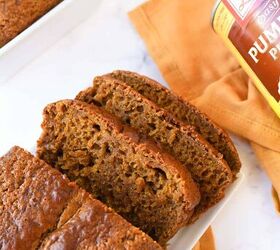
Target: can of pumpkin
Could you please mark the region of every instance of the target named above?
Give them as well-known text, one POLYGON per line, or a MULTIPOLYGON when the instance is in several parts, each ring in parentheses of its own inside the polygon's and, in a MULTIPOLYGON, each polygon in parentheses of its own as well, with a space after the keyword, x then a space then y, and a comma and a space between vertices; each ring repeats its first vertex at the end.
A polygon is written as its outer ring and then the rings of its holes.
POLYGON ((259 90, 280 119, 280 0, 218 0, 212 13, 212 25, 216 33, 220 35, 229 49, 230 49, 241 65, 253 81, 259 90))

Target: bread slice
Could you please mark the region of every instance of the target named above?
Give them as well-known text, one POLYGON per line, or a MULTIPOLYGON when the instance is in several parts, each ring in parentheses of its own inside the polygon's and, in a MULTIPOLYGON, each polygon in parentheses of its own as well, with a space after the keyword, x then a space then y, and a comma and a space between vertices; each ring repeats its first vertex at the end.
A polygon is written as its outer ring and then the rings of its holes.
POLYGON ((107 207, 99 201, 94 199, 87 193, 69 180, 58 171, 48 165, 44 162, 36 158, 29 153, 18 147, 13 147, 7 154, 0 159, 0 167, 1 171, 0 180, 1 213, 0 214, 0 243, 1 249, 78 249, 127 249, 150 250, 162 248, 148 236, 130 224, 118 215, 111 209, 107 207))
POLYGON ((231 169, 235 178, 241 167, 241 163, 237 151, 228 134, 209 119, 207 115, 201 112, 194 106, 153 80, 147 77, 132 72, 119 70, 112 72, 109 76, 122 81, 159 106, 169 111, 178 119, 190 125, 194 126, 199 133, 223 155, 231 169))
POLYGON ((92 104, 98 105, 120 118, 123 122, 128 124, 136 129, 143 134, 147 135, 163 146, 166 150, 182 163, 191 173, 193 178, 200 187, 201 197, 201 202, 195 209, 192 221, 198 218, 200 214, 219 201, 224 195, 224 190, 232 181, 232 173, 226 162, 222 159, 222 155, 219 153, 190 126, 186 125, 172 117, 170 113, 155 104, 124 83, 110 77, 103 76, 95 78, 93 87, 89 88, 84 91, 80 92, 76 99, 92 104))
POLYGON ((42 124, 43 132, 38 142, 37 154, 40 158, 59 169, 69 177, 106 204, 133 224, 147 233, 154 239, 163 244, 175 234, 179 228, 186 224, 193 212, 194 207, 198 204, 200 198, 199 191, 187 170, 177 161, 150 142, 138 136, 135 131, 124 126, 114 117, 101 108, 78 101, 65 100, 48 105, 44 111, 44 120, 42 124))

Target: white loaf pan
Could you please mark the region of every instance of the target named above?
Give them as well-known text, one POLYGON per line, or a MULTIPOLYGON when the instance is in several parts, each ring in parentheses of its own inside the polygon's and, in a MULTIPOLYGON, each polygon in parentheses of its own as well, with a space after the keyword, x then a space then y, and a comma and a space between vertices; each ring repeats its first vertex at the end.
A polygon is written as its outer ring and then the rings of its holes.
POLYGON ((101 0, 64 0, 29 27, 0 49, 0 84, 2 84, 15 74, 18 70, 40 54, 69 31, 95 12, 98 7, 101 0))

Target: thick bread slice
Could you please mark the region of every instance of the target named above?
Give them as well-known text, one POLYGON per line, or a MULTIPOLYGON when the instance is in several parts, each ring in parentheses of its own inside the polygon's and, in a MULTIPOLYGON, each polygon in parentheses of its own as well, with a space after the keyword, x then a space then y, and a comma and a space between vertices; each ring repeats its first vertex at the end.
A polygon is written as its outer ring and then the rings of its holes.
POLYGON ((208 116, 200 111, 194 106, 182 98, 178 96, 171 91, 167 89, 157 82, 147 77, 139 75, 139 74, 127 71, 115 71, 108 75, 126 83, 144 96, 158 105, 172 113, 176 118, 195 127, 198 132, 223 155, 231 169, 235 178, 241 167, 241 163, 236 149, 232 141, 227 133, 210 120, 208 116))
POLYGON ((165 153, 152 143, 139 137, 135 131, 124 126, 114 117, 101 108, 78 101, 64 100, 49 105, 44 109, 43 133, 38 142, 38 156, 68 175, 70 179, 75 181, 103 202, 113 208, 120 214, 134 225, 139 227, 159 242, 163 244, 175 234, 179 228, 186 224, 193 212, 200 199, 199 190, 186 169, 179 162, 172 158, 169 154, 165 153))
POLYGON ((191 172, 193 178, 199 186, 202 198, 200 203, 195 209, 192 221, 198 218, 198 216, 208 208, 218 202, 224 195, 224 190, 232 181, 232 173, 226 162, 222 159, 222 155, 217 151, 194 130, 193 127, 186 125, 175 118, 169 113, 152 102, 124 83, 110 77, 103 76, 95 78, 94 86, 82 92, 75 98, 90 104, 95 104, 101 106, 109 112, 120 118, 123 122, 128 124, 136 129, 141 133, 147 135, 163 146, 163 148, 173 155, 177 159, 191 172))
POLYGON ((4 157, 0 158, 0 165, 1 171, 0 182, 1 208, 0 219, 2 223, 0 225, 0 243, 1 249, 22 249, 26 250, 39 249, 95 249, 100 250, 111 249, 150 250, 162 248, 148 236, 133 226, 99 201, 94 199, 87 193, 69 180, 58 171, 19 147, 13 147, 4 157))

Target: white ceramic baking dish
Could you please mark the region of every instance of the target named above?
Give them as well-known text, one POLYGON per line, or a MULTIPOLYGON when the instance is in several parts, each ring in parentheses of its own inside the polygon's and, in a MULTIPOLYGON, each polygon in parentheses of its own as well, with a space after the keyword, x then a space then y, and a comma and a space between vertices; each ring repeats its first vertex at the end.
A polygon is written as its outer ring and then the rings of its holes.
POLYGON ((39 55, 70 30, 91 15, 95 14, 101 0, 64 0, 25 30, 12 40, 0 49, 0 84, 5 82, 17 72, 21 68, 39 55))

